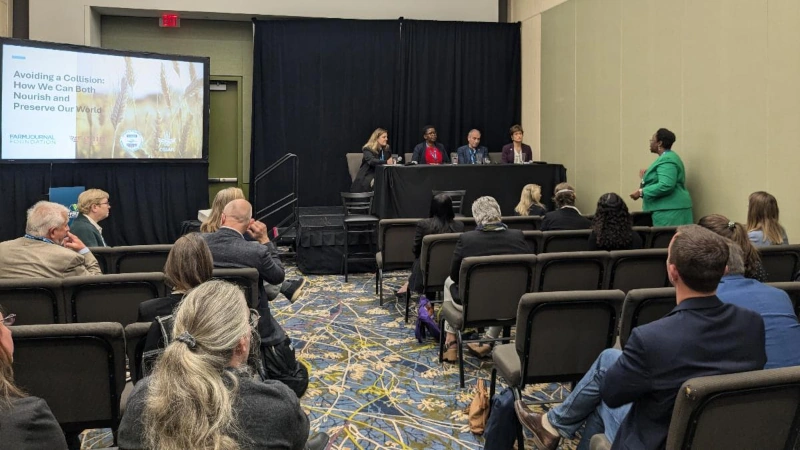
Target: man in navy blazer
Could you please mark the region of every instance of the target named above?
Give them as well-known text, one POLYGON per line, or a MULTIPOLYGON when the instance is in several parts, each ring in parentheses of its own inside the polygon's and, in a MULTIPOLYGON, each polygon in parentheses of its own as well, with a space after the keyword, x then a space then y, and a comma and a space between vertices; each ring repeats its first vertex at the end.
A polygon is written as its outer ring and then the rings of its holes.
POLYGON ((477 129, 472 129, 468 134, 468 145, 461 146, 457 150, 457 154, 458 164, 482 164, 484 160, 489 158, 488 149, 484 146, 480 146, 481 134, 477 129))
POLYGON ((604 433, 612 443, 612 449, 657 449, 665 447, 672 411, 679 388, 686 380, 697 377, 760 370, 766 362, 764 322, 758 313, 723 302, 714 294, 725 271, 729 253, 726 241, 714 233, 693 224, 679 228, 669 247, 667 264, 668 276, 676 290, 676 307, 664 318, 635 328, 622 351, 611 349, 604 350, 587 373, 564 402, 543 415, 534 413, 521 402, 514 403, 517 415, 523 425, 533 432, 535 442, 539 449, 556 449, 562 436, 570 439, 585 422, 582 439, 586 445, 594 434, 604 433))

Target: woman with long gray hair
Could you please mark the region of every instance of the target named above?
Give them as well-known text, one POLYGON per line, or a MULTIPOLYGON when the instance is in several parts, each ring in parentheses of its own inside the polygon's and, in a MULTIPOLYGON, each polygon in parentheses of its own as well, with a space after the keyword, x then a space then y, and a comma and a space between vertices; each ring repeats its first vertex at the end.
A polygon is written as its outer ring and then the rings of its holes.
POLYGON ((236 449, 245 448, 304 449, 308 440, 309 422, 294 392, 281 382, 270 380, 255 382, 247 363, 251 350, 257 351, 259 339, 255 326, 259 317, 256 311, 248 309, 243 293, 237 286, 221 280, 211 280, 200 285, 185 296, 176 312, 173 332, 174 338, 158 361, 152 375, 139 382, 132 392, 119 429, 119 446, 123 449, 236 449))

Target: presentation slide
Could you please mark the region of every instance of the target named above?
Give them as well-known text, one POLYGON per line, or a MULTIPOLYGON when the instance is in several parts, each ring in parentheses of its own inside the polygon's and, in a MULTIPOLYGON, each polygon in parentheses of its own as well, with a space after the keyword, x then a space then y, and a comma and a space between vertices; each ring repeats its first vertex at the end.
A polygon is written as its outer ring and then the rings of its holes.
POLYGON ((2 106, 0 113, 2 139, 0 153, 1 160, 182 159, 198 159, 203 157, 206 83, 203 62, 75 51, 3 43, 2 48, 2 106))

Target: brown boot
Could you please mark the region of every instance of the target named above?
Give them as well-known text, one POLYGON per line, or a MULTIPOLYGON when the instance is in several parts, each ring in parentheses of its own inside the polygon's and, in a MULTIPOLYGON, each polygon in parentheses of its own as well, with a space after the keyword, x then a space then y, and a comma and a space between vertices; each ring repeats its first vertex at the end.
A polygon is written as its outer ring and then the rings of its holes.
POLYGON ((520 423, 526 428, 532 432, 535 444, 539 450, 556 450, 560 441, 560 436, 552 434, 544 428, 542 421, 542 415, 531 411, 523 402, 518 400, 514 404, 515 410, 520 423))
POLYGON ((457 342, 451 342, 448 344, 446 344, 446 349, 443 355, 443 361, 450 363, 456 363, 458 360, 458 355, 457 342))
POLYGON ((468 343, 467 347, 469 351, 480 358, 484 358, 490 356, 493 348, 490 344, 482 343, 468 343))

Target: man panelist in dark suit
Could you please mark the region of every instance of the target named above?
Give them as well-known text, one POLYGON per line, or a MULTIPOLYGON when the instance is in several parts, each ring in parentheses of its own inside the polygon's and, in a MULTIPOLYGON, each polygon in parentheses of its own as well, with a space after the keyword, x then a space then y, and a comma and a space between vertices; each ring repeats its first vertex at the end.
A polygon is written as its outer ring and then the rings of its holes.
POLYGON ((62 205, 46 201, 39 201, 27 211, 26 233, 23 237, 0 243, 0 279, 31 278, 63 278, 75 276, 102 275, 98 262, 89 249, 78 237, 71 233, 68 223, 68 209, 62 205))
POLYGON ((764 322, 758 313, 723 302, 716 296, 717 286, 725 271, 729 253, 728 245, 723 238, 696 225, 681 226, 669 246, 667 266, 669 279, 675 287, 677 306, 664 318, 635 328, 622 351, 611 349, 604 350, 587 373, 564 402, 543 415, 533 413, 520 401, 515 403, 517 415, 523 425, 533 432, 535 442, 540 450, 557 448, 561 436, 571 438, 585 422, 580 449, 594 434, 603 433, 612 443, 612 449, 664 449, 676 396, 682 384, 691 378, 764 369, 766 361, 764 322))
POLYGON ((221 226, 218 231, 201 235, 206 241, 213 257, 214 268, 256 268, 259 273, 259 301, 258 310, 261 316, 258 325, 258 329, 261 340, 261 352, 268 378, 284 382, 301 398, 307 387, 308 381, 307 369, 296 361, 295 354, 291 341, 279 323, 275 320, 270 311, 269 301, 277 297, 278 286, 284 282, 285 272, 274 244, 269 241, 266 225, 252 218, 252 205, 244 199, 236 199, 226 205, 221 216, 221 226), (254 241, 245 240, 245 235, 252 237, 254 241))
POLYGON ((457 159, 459 165, 466 164, 482 164, 489 159, 488 149, 484 146, 480 146, 481 134, 477 129, 472 129, 468 134, 468 144, 460 147, 457 150, 457 159))

